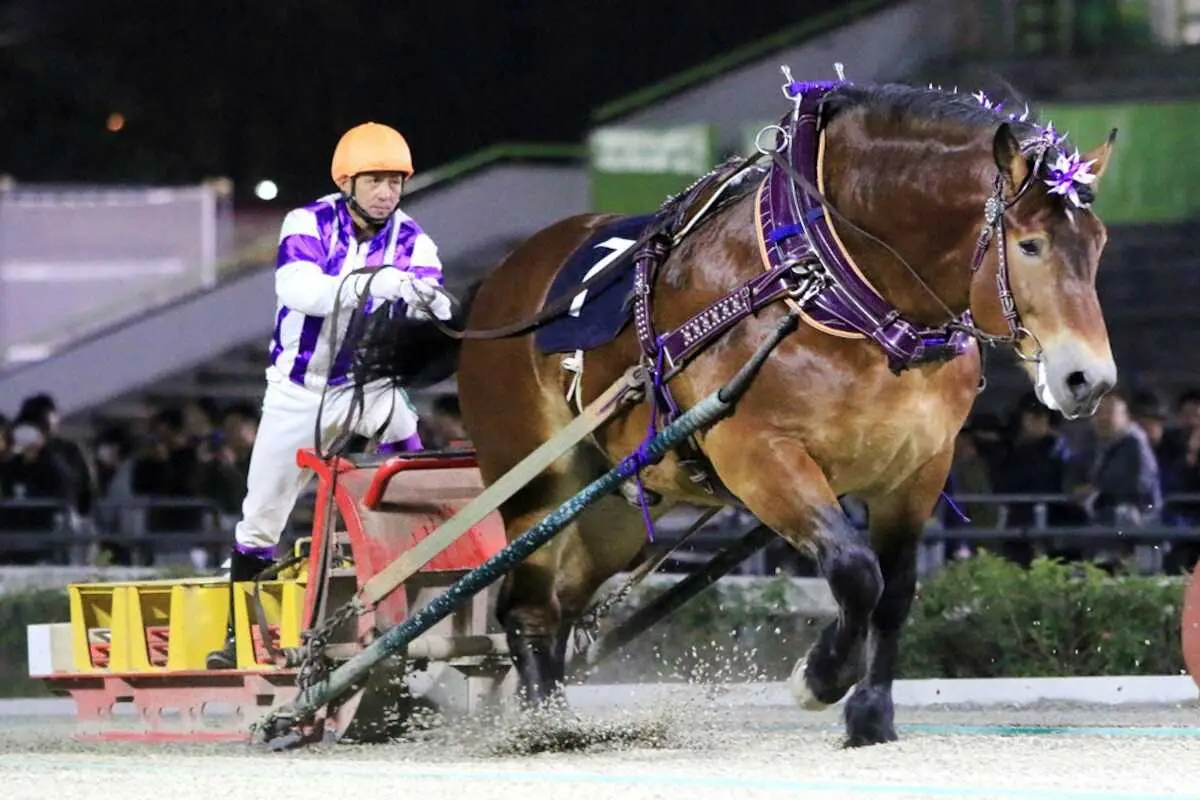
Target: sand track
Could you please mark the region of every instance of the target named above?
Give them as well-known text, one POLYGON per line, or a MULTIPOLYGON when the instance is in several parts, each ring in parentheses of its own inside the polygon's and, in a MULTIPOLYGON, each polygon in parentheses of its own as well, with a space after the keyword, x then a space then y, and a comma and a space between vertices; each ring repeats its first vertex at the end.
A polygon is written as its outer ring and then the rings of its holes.
POLYGON ((787 707, 742 707, 673 699, 652 707, 586 708, 576 718, 480 719, 442 724, 415 736, 412 741, 372 747, 330 746, 279 754, 241 745, 146 745, 73 742, 67 720, 0 718, 0 796, 6 800, 94 798, 99 791, 130 799, 299 798, 414 797, 420 800, 547 797, 571 799, 857 797, 952 798, 1200 798, 1200 704, 1102 707, 1050 704, 1021 708, 900 708, 901 742, 879 747, 844 751, 837 710, 810 713, 787 707))

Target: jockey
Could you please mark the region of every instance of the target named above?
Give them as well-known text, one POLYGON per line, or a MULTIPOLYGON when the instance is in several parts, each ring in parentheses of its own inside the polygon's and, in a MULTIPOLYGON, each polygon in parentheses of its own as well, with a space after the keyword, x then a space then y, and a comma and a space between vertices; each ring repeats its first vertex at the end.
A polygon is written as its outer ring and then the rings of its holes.
MULTIPOLYGON (((393 314, 402 308, 409 319, 451 318, 450 298, 431 287, 444 285, 436 244, 399 206, 403 185, 413 172, 410 149, 403 136, 388 126, 369 122, 346 131, 333 152, 331 178, 339 190, 289 212, 282 223, 275 270, 276 311, 261 419, 249 466, 247 488, 230 560, 230 583, 249 580, 275 562, 275 549, 299 495, 311 475, 296 465, 297 450, 313 446, 318 419, 323 439, 332 438, 343 426, 368 438, 379 432, 383 451, 420 449, 415 412, 404 391, 392 385, 367 385, 361 407, 351 405, 350 353, 354 343, 344 341, 350 318, 362 295, 367 292, 365 313, 391 302, 393 314), (372 270, 350 277, 351 272, 365 268, 372 270)), ((207 656, 210 670, 236 667, 231 590, 230 620, 224 648, 207 656)))

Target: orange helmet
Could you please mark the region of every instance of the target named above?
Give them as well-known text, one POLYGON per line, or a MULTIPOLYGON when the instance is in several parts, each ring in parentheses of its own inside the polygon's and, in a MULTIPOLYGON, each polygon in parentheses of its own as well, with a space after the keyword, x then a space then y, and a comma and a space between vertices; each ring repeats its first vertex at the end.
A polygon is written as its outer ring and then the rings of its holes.
POLYGON ((344 179, 365 172, 382 171, 403 173, 406 178, 411 177, 413 170, 410 149, 404 137, 391 127, 368 121, 351 129, 342 136, 337 145, 332 159, 331 174, 334 183, 338 184, 344 179))

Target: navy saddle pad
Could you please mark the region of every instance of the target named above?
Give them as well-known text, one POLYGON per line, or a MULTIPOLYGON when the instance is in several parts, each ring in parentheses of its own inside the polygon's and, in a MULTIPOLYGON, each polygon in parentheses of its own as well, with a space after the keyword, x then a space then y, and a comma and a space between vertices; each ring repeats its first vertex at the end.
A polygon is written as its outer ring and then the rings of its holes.
POLYGON ((546 303, 553 302, 564 295, 574 295, 568 310, 535 331, 535 343, 542 353, 585 351, 611 342, 629 322, 632 316, 632 309, 624 306, 633 289, 635 274, 632 248, 647 225, 653 219, 653 215, 622 217, 597 230, 570 255, 553 280, 546 303), (615 261, 622 262, 616 271, 601 283, 582 291, 577 288, 581 283, 615 261))

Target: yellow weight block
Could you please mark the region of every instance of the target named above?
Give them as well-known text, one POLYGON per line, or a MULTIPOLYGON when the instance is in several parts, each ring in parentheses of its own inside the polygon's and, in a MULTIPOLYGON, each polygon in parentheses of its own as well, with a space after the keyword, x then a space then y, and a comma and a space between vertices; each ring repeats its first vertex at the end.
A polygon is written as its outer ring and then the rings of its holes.
MULTIPOLYGON (((206 669, 207 655, 224 644, 229 607, 229 582, 223 578, 172 579, 111 583, 75 584, 68 586, 71 615, 71 650, 75 671, 89 673, 103 672, 156 672, 206 669)), ((259 595, 268 624, 277 629, 280 647, 298 647, 301 640, 306 570, 299 570, 301 579, 267 581, 259 585, 259 595)), ((258 630, 252 602, 253 581, 234 585, 234 611, 237 636, 237 657, 239 669, 268 671, 276 667, 270 663, 258 663, 255 658, 254 637, 258 630)))
POLYGON ((173 612, 171 601, 175 583, 167 581, 149 581, 129 584, 115 596, 117 604, 125 612, 117 617, 118 622, 113 628, 114 650, 120 653, 121 663, 114 665, 114 670, 124 672, 160 672, 167 668, 170 628, 173 612))
POLYGON ((303 628, 303 609, 306 584, 300 581, 281 582, 280 623, 280 647, 299 647, 303 628))
POLYGON ((167 663, 167 671, 206 669, 207 654, 223 647, 229 608, 229 584, 223 580, 214 580, 203 583, 177 584, 171 587, 170 618, 170 636, 167 663))
POLYGON ((68 590, 72 636, 72 650, 74 667, 77 672, 91 673, 111 671, 111 633, 115 623, 115 613, 124 613, 114 598, 122 592, 120 584, 69 584, 68 590), (94 656, 92 648, 94 643, 98 650, 104 649, 107 642, 109 664, 94 656))

